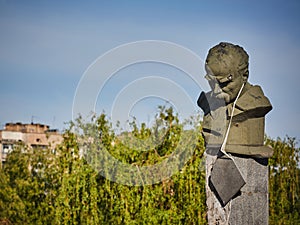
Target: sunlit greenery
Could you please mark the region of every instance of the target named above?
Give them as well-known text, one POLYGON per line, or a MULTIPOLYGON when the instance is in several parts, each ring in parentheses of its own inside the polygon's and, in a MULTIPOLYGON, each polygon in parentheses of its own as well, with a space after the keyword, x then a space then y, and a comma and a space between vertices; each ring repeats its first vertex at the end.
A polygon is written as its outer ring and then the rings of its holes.
MULTIPOLYGON (((64 142, 54 150, 49 149, 35 149, 19 146, 9 154, 6 164, 0 171, 0 224, 207 224, 206 218, 205 191, 205 172, 203 162, 204 142, 200 132, 200 123, 199 118, 192 118, 181 123, 171 108, 159 107, 155 123, 150 127, 146 127, 144 123, 139 126, 135 121, 131 121, 131 131, 115 132, 105 114, 92 118, 90 122, 85 122, 82 118, 78 118, 76 122, 70 124, 70 128, 64 132, 64 142), (118 172, 115 166, 97 154, 104 149, 112 156, 121 162, 131 165, 139 171, 144 166, 153 165, 173 156, 177 146, 184 148, 184 143, 190 142, 191 137, 195 141, 191 157, 170 177, 164 179, 158 183, 138 186, 120 184, 121 180, 129 177, 118 177, 118 172), (109 173, 114 180, 100 176, 109 173), (99 171, 97 165, 102 165, 105 171, 99 171), (193 137, 192 130, 196 131, 197 138, 193 137), (185 142, 181 143, 182 138, 185 142)), ((299 224, 300 207, 299 198, 299 149, 295 147, 295 140, 290 138, 284 140, 275 140, 267 139, 265 143, 273 146, 275 153, 269 161, 270 167, 270 224, 299 224)), ((147 182, 146 177, 137 176, 138 181, 147 182)))
POLYGON ((274 155, 269 161, 269 184, 270 206, 270 224, 288 224, 292 225, 296 224, 300 224, 300 172, 299 165, 300 149, 295 147, 296 143, 294 138, 287 137, 286 139, 282 140, 281 139, 273 140, 268 139, 266 144, 268 144, 272 146, 274 150, 274 155))

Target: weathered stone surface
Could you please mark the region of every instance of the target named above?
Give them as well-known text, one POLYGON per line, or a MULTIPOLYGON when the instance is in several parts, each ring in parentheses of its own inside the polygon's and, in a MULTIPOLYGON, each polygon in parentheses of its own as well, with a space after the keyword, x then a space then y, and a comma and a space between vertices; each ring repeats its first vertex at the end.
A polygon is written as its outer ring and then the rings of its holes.
POLYGON ((229 225, 252 224, 261 224, 263 225, 268 224, 268 216, 269 212, 268 201, 268 159, 263 159, 257 160, 252 158, 234 157, 235 162, 239 169, 246 182, 246 183, 241 190, 241 194, 232 200, 230 213, 229 220, 229 225))
POLYGON ((267 165, 268 159, 257 159, 246 157, 242 157, 232 156, 237 167, 242 176, 245 181, 245 185, 241 188, 240 193, 234 196, 232 200, 228 202, 225 206, 221 204, 219 200, 209 185, 209 178, 216 161, 217 156, 206 155, 206 180, 207 178, 206 187, 207 198, 208 216, 208 220, 209 224, 216 224, 221 225, 225 224, 236 225, 261 224, 263 225, 268 224, 268 209, 269 211, 268 202, 268 167, 267 165))
POLYGON ((208 224, 216 224, 221 225, 226 224, 227 218, 228 220, 229 210, 229 204, 228 204, 224 207, 223 208, 221 204, 214 193, 211 189, 209 185, 209 176, 210 178, 212 168, 217 158, 217 154, 213 156, 209 154, 205 154, 206 160, 206 196, 207 212, 208 224))

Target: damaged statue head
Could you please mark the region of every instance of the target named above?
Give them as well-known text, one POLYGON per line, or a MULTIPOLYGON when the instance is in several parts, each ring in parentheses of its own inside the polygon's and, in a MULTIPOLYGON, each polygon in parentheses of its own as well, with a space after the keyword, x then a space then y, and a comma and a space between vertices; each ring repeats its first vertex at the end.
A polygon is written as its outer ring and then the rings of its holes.
POLYGON ((206 93, 202 92, 197 102, 198 106, 203 110, 204 116, 202 126, 206 147, 207 160, 212 160, 206 163, 209 178, 208 182, 222 205, 226 205, 238 192, 245 184, 245 182, 238 169, 232 160, 232 156, 239 157, 264 158, 272 157, 273 151, 270 147, 264 145, 264 117, 272 108, 268 99, 264 94, 260 86, 252 85, 248 82, 249 72, 249 57, 246 51, 240 46, 224 42, 222 42, 209 50, 205 64, 206 75, 205 76, 212 90, 206 93))

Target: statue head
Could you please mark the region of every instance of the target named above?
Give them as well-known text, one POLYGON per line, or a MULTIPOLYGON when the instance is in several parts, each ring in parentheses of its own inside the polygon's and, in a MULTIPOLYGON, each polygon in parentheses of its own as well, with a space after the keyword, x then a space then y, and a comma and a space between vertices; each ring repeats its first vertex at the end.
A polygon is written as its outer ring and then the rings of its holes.
POLYGON ((227 104, 235 100, 243 84, 247 82, 249 74, 248 68, 249 62, 249 57, 245 50, 240 46, 229 43, 222 42, 210 49, 206 59, 205 68, 207 75, 204 77, 208 80, 214 94, 217 98, 224 99, 227 104))

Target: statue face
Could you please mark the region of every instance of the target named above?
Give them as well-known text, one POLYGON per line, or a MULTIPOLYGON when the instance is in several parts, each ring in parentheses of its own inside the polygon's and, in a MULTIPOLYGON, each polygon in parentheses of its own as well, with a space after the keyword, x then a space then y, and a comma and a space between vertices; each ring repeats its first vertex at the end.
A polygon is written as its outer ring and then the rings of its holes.
POLYGON ((205 67, 207 74, 205 77, 208 81, 214 94, 216 98, 222 99, 227 103, 233 102, 236 98, 240 89, 241 89, 243 83, 244 83, 248 80, 237 72, 232 70, 232 69, 222 65, 221 63, 215 63, 211 64, 206 64, 205 67))

